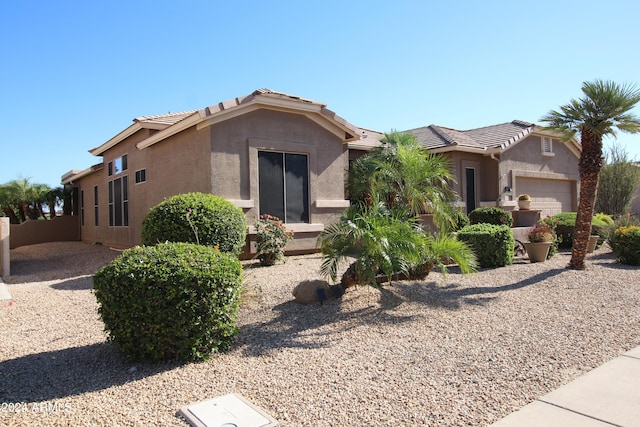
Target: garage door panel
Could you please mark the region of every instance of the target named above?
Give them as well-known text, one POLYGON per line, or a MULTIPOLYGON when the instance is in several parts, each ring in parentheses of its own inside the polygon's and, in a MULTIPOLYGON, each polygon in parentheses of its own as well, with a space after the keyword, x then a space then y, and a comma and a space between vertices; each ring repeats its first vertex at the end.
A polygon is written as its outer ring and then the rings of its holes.
POLYGON ((562 212, 573 211, 573 190, 574 182, 565 180, 538 179, 534 178, 516 178, 516 188, 517 194, 521 194, 525 193, 530 195, 532 199, 532 209, 541 209, 543 216, 556 214, 562 212))

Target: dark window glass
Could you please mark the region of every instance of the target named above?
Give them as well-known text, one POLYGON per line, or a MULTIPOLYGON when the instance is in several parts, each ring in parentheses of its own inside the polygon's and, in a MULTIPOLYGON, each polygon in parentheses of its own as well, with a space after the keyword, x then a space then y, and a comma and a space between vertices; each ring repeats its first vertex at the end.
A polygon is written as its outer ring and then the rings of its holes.
POLYGON ((308 178, 307 155, 285 154, 285 163, 286 205, 286 217, 285 222, 296 223, 305 223, 309 221, 308 178))
POLYGON ((114 185, 114 202, 113 206, 114 210, 114 226, 122 226, 122 179, 117 179, 113 181, 114 185))
POLYGON ((257 154, 259 158, 259 189, 260 193, 259 202, 260 213, 272 215, 277 217, 288 223, 304 223, 309 222, 308 166, 307 155, 261 151, 257 154))
POLYGON ((94 225, 97 226, 99 225, 99 221, 98 196, 98 186, 94 186, 94 225))
POLYGON ((144 169, 142 169, 135 172, 135 183, 139 183, 147 181, 146 180, 146 170, 144 169))
POLYGON ((80 197, 81 217, 81 225, 84 226, 85 224, 85 213, 84 206, 84 192, 82 189, 80 192, 80 197))
POLYGON ((114 224, 114 210, 113 203, 114 205, 113 185, 113 181, 108 182, 108 193, 109 215, 109 226, 113 226, 114 224))
POLYGON ((268 152, 259 152, 259 190, 260 194, 259 201, 259 206, 260 214, 267 214, 275 216, 285 221, 284 206, 284 182, 283 171, 284 161, 282 153, 268 152))

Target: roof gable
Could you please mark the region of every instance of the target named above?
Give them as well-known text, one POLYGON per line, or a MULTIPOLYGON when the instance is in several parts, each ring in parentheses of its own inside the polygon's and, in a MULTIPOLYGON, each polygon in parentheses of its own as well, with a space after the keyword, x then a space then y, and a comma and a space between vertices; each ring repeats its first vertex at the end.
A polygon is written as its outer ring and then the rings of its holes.
POLYGON ((135 145, 139 149, 144 149, 157 143, 192 126, 197 126, 198 130, 261 108, 294 113, 303 115, 320 125, 334 134, 344 142, 354 141, 360 138, 360 133, 358 128, 352 125, 332 111, 326 108, 326 104, 321 103, 297 96, 275 91, 268 89, 259 89, 248 95, 221 102, 198 110, 149 116, 142 116, 134 119, 133 124, 103 144, 89 151, 96 156, 101 155, 106 151, 142 129, 153 129, 159 131, 135 145))
POLYGON ((472 151, 476 152, 501 151, 523 139, 531 133, 536 127, 534 124, 517 120, 511 122, 463 131, 458 130, 435 125, 405 131, 415 135, 419 142, 430 150, 445 151, 472 151))

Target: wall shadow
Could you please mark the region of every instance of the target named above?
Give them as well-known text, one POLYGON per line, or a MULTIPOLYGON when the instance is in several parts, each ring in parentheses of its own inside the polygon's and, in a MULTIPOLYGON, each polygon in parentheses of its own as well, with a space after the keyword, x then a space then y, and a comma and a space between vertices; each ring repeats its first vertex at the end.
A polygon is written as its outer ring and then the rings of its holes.
POLYGON ((434 282, 394 282, 394 286, 397 290, 398 295, 407 300, 424 304, 430 307, 455 310, 465 304, 478 305, 484 305, 497 298, 499 293, 515 290, 533 285, 567 271, 565 268, 555 268, 509 284, 510 276, 505 274, 505 284, 498 286, 484 286, 465 287, 451 282, 444 286, 439 286, 434 282))
POLYGON ((47 401, 100 390, 145 378, 180 366, 180 362, 147 363, 133 364, 129 361, 111 344, 105 342, 84 346, 32 354, 0 362, 0 402, 34 402, 47 401))
POLYGON ((82 277, 78 277, 67 280, 57 283, 51 285, 51 288, 58 290, 66 290, 70 291, 83 290, 89 290, 93 289, 93 276, 84 276, 82 277))
POLYGON ((6 284, 30 283, 65 279, 88 275, 93 275, 96 271, 116 258, 122 252, 100 245, 92 245, 81 242, 54 242, 20 247, 11 250, 11 259, 10 263, 11 275, 3 278, 6 284))

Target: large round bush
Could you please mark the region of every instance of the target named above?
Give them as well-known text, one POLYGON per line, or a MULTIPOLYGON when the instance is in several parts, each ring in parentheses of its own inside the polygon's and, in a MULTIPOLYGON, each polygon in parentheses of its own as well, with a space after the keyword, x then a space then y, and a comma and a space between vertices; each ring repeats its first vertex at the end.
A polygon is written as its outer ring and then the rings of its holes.
POLYGON ((141 243, 145 245, 152 245, 162 242, 180 242, 197 243, 208 246, 217 246, 221 252, 230 252, 238 256, 245 244, 247 225, 245 216, 241 209, 230 202, 221 197, 210 194, 198 193, 188 193, 171 197, 152 208, 142 222, 141 243))
POLYGON ((94 293, 99 304, 99 313, 104 323, 109 341, 134 360, 146 359, 155 360, 205 360, 211 353, 227 349, 232 344, 237 333, 236 322, 242 283, 242 267, 236 256, 218 251, 210 247, 184 243, 162 243, 154 246, 136 247, 125 251, 117 258, 94 275, 94 293))
POLYGON ((640 265, 640 227, 631 225, 618 227, 610 236, 609 243, 619 262, 623 264, 632 265, 636 266, 640 265))

